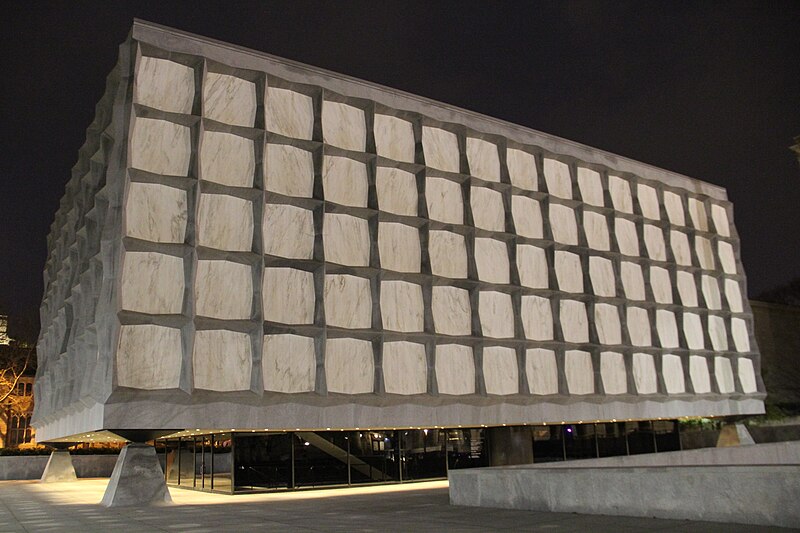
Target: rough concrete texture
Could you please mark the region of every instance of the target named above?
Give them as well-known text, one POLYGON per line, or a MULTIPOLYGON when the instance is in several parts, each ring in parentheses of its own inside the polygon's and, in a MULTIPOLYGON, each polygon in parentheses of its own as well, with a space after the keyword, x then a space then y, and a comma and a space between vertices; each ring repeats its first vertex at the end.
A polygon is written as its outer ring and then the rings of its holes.
POLYGON ((163 471, 154 448, 148 445, 132 443, 126 446, 120 454, 100 504, 106 507, 141 506, 166 504, 173 502, 165 482, 163 471))
POLYGON ((56 482, 73 481, 77 479, 75 469, 72 463, 71 456, 68 451, 53 451, 50 456, 41 477, 40 481, 45 482, 56 482))

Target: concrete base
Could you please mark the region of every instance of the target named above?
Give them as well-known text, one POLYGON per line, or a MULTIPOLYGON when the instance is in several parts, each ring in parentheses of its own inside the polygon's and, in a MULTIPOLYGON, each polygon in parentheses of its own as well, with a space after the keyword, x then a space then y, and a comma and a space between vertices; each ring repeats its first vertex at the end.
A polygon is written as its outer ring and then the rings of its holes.
POLYGON ((166 485, 163 472, 154 448, 145 444, 131 443, 124 448, 118 458, 104 495, 100 505, 108 507, 161 505, 173 502, 166 485))
POLYGON ((57 451, 52 452, 46 465, 40 480, 42 482, 64 482, 77 480, 77 476, 72 461, 72 459, 68 451, 57 451))
POLYGON ((727 424, 722 427, 720 433, 717 443, 717 447, 725 447, 745 445, 753 445, 755 442, 745 425, 740 423, 735 424, 727 424))

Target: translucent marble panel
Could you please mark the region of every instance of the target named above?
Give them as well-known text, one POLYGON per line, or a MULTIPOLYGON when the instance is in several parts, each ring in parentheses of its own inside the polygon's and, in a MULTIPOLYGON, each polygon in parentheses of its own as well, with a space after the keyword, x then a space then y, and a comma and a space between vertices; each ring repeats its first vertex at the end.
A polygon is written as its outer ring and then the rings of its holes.
POLYGON ((264 390, 285 393, 295 393, 310 392, 315 389, 316 371, 316 362, 314 342, 314 338, 289 334, 281 334, 277 335, 264 335, 262 362, 262 369, 264 390))
POLYGON ((415 141, 412 123, 394 116, 374 114, 374 132, 377 155, 398 161, 413 163, 415 155, 415 141))
POLYGON ((512 198, 512 203, 511 208, 516 234, 525 237, 539 239, 543 238, 543 221, 539 202, 531 198, 514 195, 512 198))
POLYGON ((290 268, 265 268, 263 282, 263 304, 264 320, 289 324, 310 324, 314 323, 315 299, 314 277, 312 272, 290 268))
POLYGON ((610 240, 607 220, 605 216, 599 213, 584 210, 583 214, 584 230, 588 246, 596 250, 610 251, 610 240))
POLYGON ((708 324, 709 334, 713 349, 717 351, 724 351, 728 349, 727 331, 725 326, 725 322, 723 318, 718 316, 710 315, 708 318, 708 324))
POLYGON ((546 340, 552 340, 554 336, 553 329, 553 319, 550 301, 548 298, 527 295, 521 296, 521 304, 520 315, 525 337, 526 339, 543 341, 546 340))
POLYGON ((666 354, 662 356, 662 374, 665 384, 667 394, 681 394, 686 392, 682 362, 680 357, 672 354, 666 354))
POLYGON ((681 198, 678 194, 668 191, 664 191, 664 206, 671 224, 679 226, 685 226, 685 219, 683 202, 681 198))
POLYGON ((222 392, 248 390, 250 386, 252 354, 251 344, 249 334, 224 330, 197 330, 195 336, 193 360, 194 388, 222 392))
POLYGON ((422 287, 416 284, 400 281, 385 281, 381 281, 380 303, 383 328, 390 331, 407 332, 419 332, 423 330, 424 320, 424 311, 422 287))
POLYGON ((726 298, 730 310, 734 312, 743 312, 743 305, 741 292, 739 284, 736 280, 726 279, 724 285, 726 298))
POLYGON ((266 106, 266 130, 289 137, 308 140, 312 140, 314 121, 313 100, 311 96, 286 89, 274 87, 269 87, 267 91, 266 106))
POLYGON ((401 215, 418 216, 418 197, 416 177, 411 173, 395 168, 377 167, 376 174, 376 186, 379 210, 401 215))
POLYGON ((387 342, 383 344, 383 351, 382 366, 385 392, 389 394, 397 394, 406 395, 423 394, 427 392, 427 363, 424 344, 400 341, 398 342, 387 342))
POLYGON ((721 298, 718 284, 716 279, 710 276, 702 275, 701 278, 701 283, 702 291, 707 309, 717 310, 721 309, 721 298))
POLYGON ((615 233, 617 244, 621 254, 631 256, 639 256, 639 241, 635 223, 629 220, 620 218, 615 218, 615 233))
POLYGON ((572 184, 569 166, 562 162, 552 159, 544 158, 543 162, 545 179, 548 193, 559 198, 572 199, 572 184))
POLYGON ((683 330, 688 349, 705 349, 703 328, 700 315, 691 313, 683 313, 683 330))
POLYGON ((255 83, 234 76, 211 72, 207 72, 203 84, 203 115, 208 118, 228 124, 249 127, 254 127, 257 103, 255 83))
POLYGON ((470 203, 474 226, 485 230, 502 232, 505 231, 505 210, 501 193, 484 187, 476 187, 472 186, 470 193, 470 203))
POLYGON ((436 220, 441 222, 457 224, 463 224, 464 220, 464 207, 462 193, 460 184, 453 181, 442 178, 428 177, 426 181, 426 188, 425 195, 428 212, 428 217, 432 220, 436 220))
POLYGON ((507 166, 511 183, 515 186, 524 189, 534 191, 538 190, 538 172, 535 159, 533 155, 523 151, 509 148, 507 151, 507 166))
POLYGON ((422 127, 422 143, 426 166, 440 170, 456 173, 460 171, 460 155, 457 136, 453 133, 442 129, 425 126, 422 127))
POLYGON ((169 60, 152 57, 142 56, 138 63, 134 85, 134 102, 165 111, 177 113, 190 114, 192 110, 195 90, 194 77, 194 70, 190 67, 169 60))
POLYGON ((500 164, 497 146, 490 142, 476 138, 466 137, 466 146, 467 158, 471 175, 486 181, 500 182, 500 164))
POLYGON ((178 388, 180 379, 182 350, 180 329, 151 325, 123 325, 120 329, 119 343, 116 355, 117 386, 149 390, 178 388))
POLYGON ((743 319, 735 318, 731 318, 731 327, 732 335, 736 351, 739 352, 749 352, 750 350, 749 333, 747 328, 747 324, 743 319))
POLYGON ((663 233, 659 227, 648 224, 643 225, 644 235, 644 240, 648 255, 651 259, 659 261, 666 261, 666 248, 663 233))
POLYGON ((628 307, 626 314, 627 328, 632 346, 652 346, 651 333, 651 328, 648 314, 646 309, 635 307, 628 307))
POLYGON ((185 190, 153 183, 143 183, 131 182, 128 189, 125 213, 125 221, 126 235, 132 237, 155 242, 170 243, 183 243, 185 237, 187 221, 187 194, 185 190))
POLYGON ((401 272, 420 272, 421 258, 421 250, 418 228, 398 223, 386 222, 380 222, 378 230, 378 245, 381 264, 381 268, 401 272))
POLYGON ((508 294, 492 291, 480 291, 478 300, 479 302, 479 314, 482 333, 484 337, 501 338, 510 338, 514 336, 514 315, 512 305, 512 297, 508 294))
POLYGON ((436 345, 435 369, 439 394, 456 395, 474 394, 475 390, 475 363, 471 347, 457 344, 436 345))
POLYGON ((323 139, 325 143, 348 150, 365 152, 367 134, 364 110, 343 103, 324 101, 322 107, 322 121, 323 139))
POLYGON ((639 183, 637 186, 637 197, 640 209, 644 217, 654 220, 661 220, 658 196, 655 188, 650 186, 639 183))
POLYGON ((325 274, 324 304, 327 325, 351 329, 370 328, 372 324, 372 299, 369 279, 343 274, 325 274))
POLYGON ((578 166, 577 171, 577 176, 578 184, 583 202, 587 204, 599 207, 604 207, 603 188, 599 172, 578 166))
POLYGON ((179 176, 187 176, 192 153, 191 136, 191 131, 189 127, 162 120, 137 117, 133 119, 133 128, 130 140, 130 167, 157 174, 179 176))
POLYGON ((605 394, 625 394, 627 391, 627 377, 625 364, 623 354, 614 352, 601 352, 600 357, 600 369, 601 377, 605 394))
POLYGON ((214 318, 225 319, 249 319, 251 315, 253 293, 252 270, 249 265, 219 260, 198 260, 195 285, 195 310, 197 315, 214 318))
POLYGON ((634 353, 632 357, 633 375, 635 384, 638 394, 653 394, 657 392, 657 379, 653 355, 650 354, 640 353, 634 353))
POLYGON ((447 286, 433 286, 431 308, 436 333, 450 335, 471 335, 471 308, 468 290, 455 287, 447 286))
POLYGON ((551 203, 549 206, 549 217, 553 239, 560 243, 565 244, 578 245, 578 237, 577 226, 573 209, 564 205, 551 203))
POLYGON ((484 348, 483 353, 483 374, 486 391, 487 394, 500 395, 517 394, 519 391, 519 384, 518 367, 516 353, 513 348, 494 346, 489 346, 484 348))
POLYGON ((294 259, 313 259, 315 232, 312 211, 307 209, 285 204, 265 204, 263 224, 263 245, 265 254, 294 259))
POLYGON ((742 390, 746 394, 754 393, 757 392, 757 384, 753 362, 751 359, 745 358, 738 358, 737 367, 737 371, 742 390))
POLYGON ((581 265, 580 256, 574 253, 558 250, 555 253, 554 263, 559 289, 566 292, 579 293, 583 293, 583 273, 581 265))
POLYGON ((322 178, 324 194, 326 201, 354 207, 367 207, 369 189, 366 164, 350 158, 324 155, 322 178))
POLYGON ((724 394, 728 394, 735 391, 734 378, 730 359, 724 357, 716 356, 714 359, 714 372, 717 385, 720 393, 724 394))
POLYGON ((724 241, 718 241, 718 251, 720 263, 724 272, 728 274, 737 274, 736 261, 733 246, 729 243, 724 241))
POLYGON ((695 279, 691 273, 679 270, 676 274, 677 285, 678 291, 682 304, 687 307, 698 307, 698 297, 695 279))
POLYGON ((615 210, 625 213, 633 213, 633 205, 630 185, 628 181, 617 176, 609 175, 608 180, 608 187, 613 206, 615 210))
POLYGON ((650 276, 650 285, 653 292, 654 298, 657 303, 668 304, 673 304, 673 299, 672 286, 668 269, 654 266, 651 266, 649 270, 650 276))
POLYGON ((675 262, 679 265, 687 266, 691 266, 692 264, 691 250, 689 246, 688 236, 682 232, 672 230, 670 233, 670 242, 675 262))
POLYGON ((656 322, 658 335, 661 347, 668 348, 679 348, 679 338, 677 324, 675 314, 669 310, 659 309, 656 312, 656 322))
POLYGON ((726 237, 730 237, 730 224, 727 211, 723 206, 716 204, 711 204, 711 216, 717 233, 722 236, 726 237))
POLYGON ((616 297, 616 280, 613 267, 611 260, 597 256, 589 256, 589 263, 590 277, 594 294, 599 296, 616 297))
POLYGON ((433 275, 459 279, 467 278, 467 256, 464 236, 459 234, 445 231, 429 231, 429 253, 431 268, 433 275))
POLYGON ((643 274, 641 266, 637 264, 624 261, 620 263, 622 283, 627 299, 641 301, 645 300, 645 288, 643 274))
POLYGON ((182 312, 184 291, 184 263, 182 258, 153 252, 125 252, 123 259, 120 300, 121 309, 131 311, 153 314, 178 314, 182 312))
POLYGON ((555 354, 552 350, 537 348, 526 350, 526 372, 529 388, 529 393, 537 395, 545 395, 558 394, 558 369, 555 354))
POLYGON ((240 136, 222 132, 208 131, 203 131, 200 144, 199 155, 200 178, 204 180, 234 187, 252 187, 254 182, 255 164, 255 145, 253 140, 240 136))
POLYGON ((326 340, 325 359, 325 374, 328 392, 332 393, 355 394, 373 393, 374 389, 374 361, 372 343, 365 340, 346 338, 330 338, 326 340))
POLYGON ((265 154, 265 186, 266 190, 284 195, 309 198, 313 196, 314 174, 314 166, 311 152, 288 145, 272 144, 267 144, 265 154))
POLYGON ((694 228, 704 231, 709 231, 708 222, 706 210, 704 205, 699 199, 689 197, 688 202, 688 211, 694 228))
POLYGON ((586 309, 586 304, 582 302, 569 300, 563 300, 559 302, 560 312, 560 320, 564 342, 581 343, 589 342, 588 325, 588 321, 586 309))
POLYGON ((568 389, 570 394, 575 395, 594 394, 594 373, 590 353, 578 350, 567 350, 565 353, 565 373, 568 389))
POLYGON ((622 343, 620 319, 617 307, 609 304, 598 303, 594 305, 594 323, 600 344, 617 345, 622 343))
POLYGON ((715 270, 715 262, 713 249, 710 240, 703 237, 695 236, 695 248, 700 266, 705 270, 715 270))
POLYGON ((510 283, 510 269, 507 250, 507 246, 505 242, 487 238, 475 238, 475 260, 479 279, 491 283, 506 284, 510 283))
POLYGON ((370 237, 368 221, 354 216, 338 213, 325 213, 323 227, 323 238, 325 261, 350 266, 368 266, 370 259, 370 237))
POLYGON ((247 200, 232 196, 220 194, 201 194, 199 201, 196 228, 198 245, 228 251, 250 251, 253 247, 254 219, 252 202, 247 200))
POLYGON ((520 284, 525 287, 534 288, 548 288, 548 269, 546 257, 544 249, 536 247, 530 245, 518 244, 516 248, 516 262, 519 275, 520 284))
POLYGON ((690 356, 689 360, 690 368, 690 376, 695 394, 702 394, 711 392, 711 387, 710 376, 706 359, 701 356, 690 356))

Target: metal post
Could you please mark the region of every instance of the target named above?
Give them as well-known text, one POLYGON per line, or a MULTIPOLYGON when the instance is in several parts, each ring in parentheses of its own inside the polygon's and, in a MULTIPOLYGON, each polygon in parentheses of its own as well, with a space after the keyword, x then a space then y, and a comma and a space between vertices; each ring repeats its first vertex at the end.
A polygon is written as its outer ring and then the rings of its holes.
POLYGON ((292 432, 290 432, 291 452, 291 484, 290 488, 293 489, 295 488, 295 434, 292 432))

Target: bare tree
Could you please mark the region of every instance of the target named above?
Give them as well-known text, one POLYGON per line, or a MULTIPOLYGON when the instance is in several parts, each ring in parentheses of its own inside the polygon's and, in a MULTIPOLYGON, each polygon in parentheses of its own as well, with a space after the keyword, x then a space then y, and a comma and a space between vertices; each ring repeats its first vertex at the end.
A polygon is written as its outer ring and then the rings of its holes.
POLYGON ((26 374, 30 374, 35 369, 35 347, 31 344, 24 342, 13 342, 7 346, 0 346, 0 404, 4 404, 10 401, 14 404, 16 397, 14 392, 21 378, 26 374))

